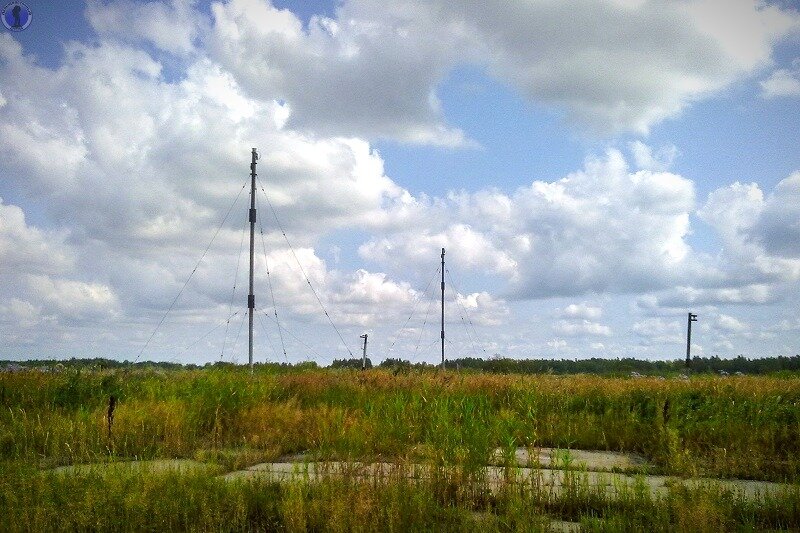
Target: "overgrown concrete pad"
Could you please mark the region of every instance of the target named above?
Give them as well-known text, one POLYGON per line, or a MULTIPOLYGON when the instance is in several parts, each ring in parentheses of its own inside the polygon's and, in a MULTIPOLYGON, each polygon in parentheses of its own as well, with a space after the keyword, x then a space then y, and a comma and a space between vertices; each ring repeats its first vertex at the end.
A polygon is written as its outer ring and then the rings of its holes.
POLYGON ((528 467, 557 468, 563 469, 567 468, 594 471, 624 471, 639 470, 650 465, 645 457, 636 453, 552 448, 545 447, 539 448, 520 448, 515 449, 510 452, 501 448, 495 449, 492 455, 491 464, 496 465, 506 464, 508 458, 515 466, 528 467))
POLYGON ((551 520, 548 526, 548 531, 552 533, 579 533, 581 530, 581 524, 578 522, 567 521, 561 520, 551 520))
POLYGON ((68 475, 73 474, 84 474, 97 472, 108 473, 118 471, 176 472, 184 473, 191 472, 204 472, 213 473, 219 469, 214 465, 188 459, 157 459, 153 460, 131 461, 118 461, 82 464, 76 464, 57 467, 51 470, 55 473, 68 475))
MULTIPOLYGON (((800 493, 800 486, 788 484, 758 481, 705 478, 682 479, 668 476, 644 475, 630 475, 621 473, 520 467, 485 466, 474 473, 471 482, 484 485, 493 492, 499 491, 510 484, 524 484, 538 490, 556 495, 571 491, 578 493, 600 492, 610 496, 645 492, 652 496, 666 496, 674 487, 683 486, 690 488, 702 487, 728 492, 749 499, 756 499, 793 491, 800 493)), ((329 461, 325 462, 293 463, 262 463, 246 469, 225 474, 222 479, 232 481, 254 479, 270 479, 278 482, 299 481, 316 482, 327 478, 347 476, 371 482, 401 478, 427 480, 443 473, 435 467, 423 464, 397 464, 381 462, 371 463, 329 461)))
MULTIPOLYGON (((571 469, 523 467, 511 467, 488 465, 472 472, 467 482, 482 485, 494 492, 502 490, 509 485, 524 484, 538 490, 558 495, 568 491, 581 492, 601 492, 610 496, 636 493, 644 490, 652 496, 663 496, 676 487, 696 488, 701 487, 728 492, 751 500, 792 492, 800 495, 800 485, 748 480, 704 478, 683 479, 669 476, 647 475, 632 475, 619 472, 573 469, 575 463, 570 463, 571 469)), ((315 462, 282 462, 260 463, 245 469, 222 474, 220 478, 229 481, 245 481, 251 479, 267 479, 279 482, 302 481, 314 482, 333 477, 349 477, 371 482, 388 481, 394 479, 429 480, 435 477, 454 475, 452 470, 438 468, 430 464, 415 463, 319 461, 315 462)), ((140 461, 121 461, 61 466, 48 471, 66 475, 139 471, 150 472, 206 473, 211 476, 219 473, 220 466, 188 459, 159 459, 140 461)), ((597 458, 593 452, 582 451, 575 456, 587 458, 594 467, 621 468, 623 464, 637 464, 619 454, 597 458)), ((557 453, 550 453, 550 463, 539 460, 540 465, 559 465, 557 453)), ((521 460, 529 459, 524 455, 520 455, 521 460)))

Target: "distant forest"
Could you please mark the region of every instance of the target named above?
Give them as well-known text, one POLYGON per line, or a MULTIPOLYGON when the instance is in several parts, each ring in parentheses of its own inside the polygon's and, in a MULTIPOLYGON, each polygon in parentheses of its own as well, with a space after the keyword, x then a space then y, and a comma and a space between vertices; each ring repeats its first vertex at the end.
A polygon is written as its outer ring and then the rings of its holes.
MULTIPOLYGON (((717 357, 696 357, 692 359, 691 369, 687 371, 684 360, 660 361, 637 360, 632 358, 614 359, 593 358, 580 360, 522 359, 494 358, 490 359, 466 358, 447 360, 447 369, 469 372, 482 372, 502 374, 572 374, 627 375, 634 373, 645 375, 671 375, 683 373, 722 373, 763 374, 800 372, 800 355, 750 359, 742 356, 731 359, 724 359, 717 357)), ((18 361, 0 360, 0 372, 36 368, 45 371, 57 371, 63 368, 97 369, 146 368, 167 370, 236 367, 233 363, 219 362, 203 365, 145 361, 135 363, 99 358, 73 358, 68 360, 38 360, 18 361)), ((434 370, 437 366, 426 363, 414 363, 398 359, 386 359, 377 366, 395 371, 434 370)), ((321 368, 316 362, 302 362, 297 364, 281 363, 256 363, 257 370, 288 371, 321 368)), ((335 360, 328 368, 341 369, 361 369, 362 359, 335 360)), ((367 368, 373 368, 371 361, 367 358, 367 368)))

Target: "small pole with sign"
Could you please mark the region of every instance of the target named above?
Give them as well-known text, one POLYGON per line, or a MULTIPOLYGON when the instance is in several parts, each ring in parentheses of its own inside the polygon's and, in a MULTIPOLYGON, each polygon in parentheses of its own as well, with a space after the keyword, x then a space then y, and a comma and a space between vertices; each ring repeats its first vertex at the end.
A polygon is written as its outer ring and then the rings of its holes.
POLYGON ((687 328, 687 338, 686 359, 685 366, 690 369, 691 361, 690 351, 691 349, 691 338, 692 322, 697 322, 697 315, 690 312, 688 313, 687 328))

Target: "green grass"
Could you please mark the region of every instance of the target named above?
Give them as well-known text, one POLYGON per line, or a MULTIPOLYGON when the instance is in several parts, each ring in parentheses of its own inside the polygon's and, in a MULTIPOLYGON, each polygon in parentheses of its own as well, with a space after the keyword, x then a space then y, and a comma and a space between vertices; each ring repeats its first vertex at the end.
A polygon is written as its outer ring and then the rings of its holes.
POLYGON ((735 477, 797 483, 800 464, 800 379, 793 377, 695 377, 688 381, 577 376, 514 376, 426 372, 395 375, 384 370, 260 372, 253 376, 243 369, 169 371, 119 370, 0 374, 0 509, 0 530, 348 530, 543 530, 551 516, 582 522, 584 528, 603 530, 672 530, 800 527, 800 502, 796 493, 756 503, 710 489, 676 489, 661 499, 634 493, 613 501, 586 488, 557 496, 517 487, 494 495, 469 488, 496 448, 504 449, 508 458, 517 446, 544 446, 638 452, 649 458, 655 471, 678 476, 735 477), (438 466, 444 474, 426 485, 401 479, 368 487, 355 479, 332 479, 313 484, 228 483, 205 473, 139 471, 113 475, 98 473, 55 476, 45 470, 57 465, 126 459, 187 458, 214 464, 221 471, 231 471, 297 451, 324 459, 416 461, 438 466), (107 413, 110 395, 118 398, 109 437, 107 413))

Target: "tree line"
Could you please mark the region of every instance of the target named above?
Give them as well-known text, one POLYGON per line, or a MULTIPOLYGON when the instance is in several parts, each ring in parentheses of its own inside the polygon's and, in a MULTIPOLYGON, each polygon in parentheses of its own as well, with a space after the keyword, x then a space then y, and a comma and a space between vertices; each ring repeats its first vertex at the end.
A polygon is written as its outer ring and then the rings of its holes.
MULTIPOLYGON (((577 359, 517 359, 494 357, 490 359, 472 358, 458 358, 447 361, 447 369, 452 370, 506 374, 572 374, 627 375, 633 373, 645 375, 669 375, 689 372, 693 373, 764 374, 800 372, 800 355, 759 358, 747 358, 741 355, 731 359, 724 359, 717 356, 692 358, 690 370, 686 369, 684 360, 657 361, 628 358, 611 359, 601 358, 577 359)), ((204 365, 156 361, 129 362, 103 358, 73 358, 65 360, 34 360, 20 361, 0 360, 0 372, 34 368, 44 371, 57 371, 68 368, 103 369, 134 368, 145 368, 165 370, 238 367, 235 363, 225 362, 208 363, 204 365)), ((396 371, 413 370, 433 370, 438 366, 427 363, 413 363, 407 360, 388 358, 376 366, 396 371)), ((316 363, 307 361, 299 363, 262 363, 255 365, 261 370, 287 371, 322 368, 316 363)), ((359 358, 347 359, 335 359, 327 368, 340 369, 361 369, 363 361, 359 358)), ((366 368, 373 368, 373 362, 368 358, 366 362, 366 368)))

